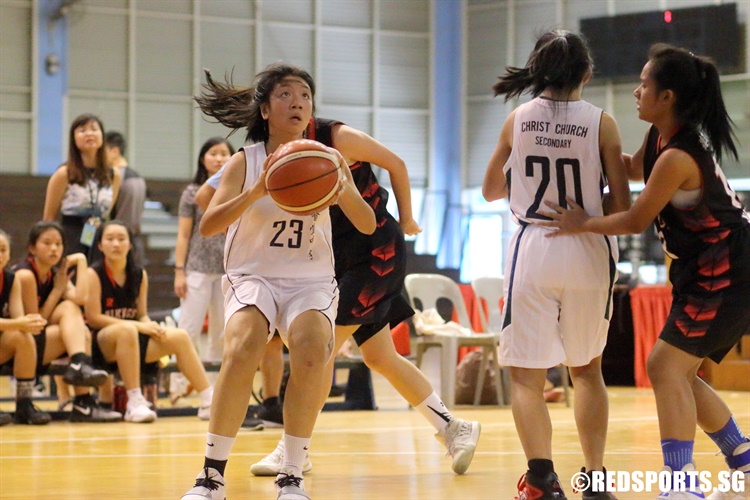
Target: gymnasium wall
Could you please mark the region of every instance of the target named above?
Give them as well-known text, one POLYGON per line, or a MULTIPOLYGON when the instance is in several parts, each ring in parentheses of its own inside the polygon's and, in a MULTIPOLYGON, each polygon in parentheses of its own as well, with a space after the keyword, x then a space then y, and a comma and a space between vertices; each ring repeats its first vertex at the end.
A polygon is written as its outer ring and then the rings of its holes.
MULTIPOLYGON (((205 138, 230 132, 223 127, 205 121, 191 100, 203 81, 203 68, 209 68, 216 77, 231 75, 236 84, 249 84, 253 75, 271 62, 283 60, 308 68, 318 83, 317 115, 338 118, 376 137, 406 160, 412 181, 415 214, 427 227, 416 247, 436 254, 444 245, 441 205, 433 200, 437 178, 429 179, 442 129, 435 124, 458 119, 460 133, 458 170, 463 196, 456 210, 462 219, 452 227, 464 249, 447 264, 465 268, 462 277, 469 280, 474 273, 501 270, 505 242, 512 228, 503 203, 486 204, 476 193, 505 117, 519 101, 506 103, 491 97, 491 87, 506 65, 523 65, 538 33, 557 26, 577 31, 580 18, 711 4, 714 0, 465 0, 460 2, 460 44, 461 71, 440 78, 454 78, 463 96, 458 109, 438 112, 434 79, 441 55, 432 53, 439 33, 434 29, 436 2, 460 0, 67 0, 70 6, 61 16, 61 0, 0 0, 0 174, 50 175, 66 155, 68 123, 81 111, 99 114, 108 128, 123 131, 129 141, 128 154, 131 164, 149 180, 188 180, 195 170, 195 156, 205 138), (48 74, 43 60, 49 56, 58 57, 60 64, 55 74, 48 74), (489 214, 494 217, 488 226, 472 225, 489 214)), ((637 81, 620 83, 595 78, 587 87, 584 97, 614 115, 620 125, 625 151, 635 151, 648 126, 637 119, 632 93, 637 81)), ((727 161, 724 166, 729 178, 750 178, 750 64, 744 64, 745 73, 723 76, 724 94, 740 140, 740 162, 727 161)), ((750 61, 750 1, 736 0, 744 37, 743 58, 750 61)), ((242 131, 229 138, 236 147, 243 143, 242 131)))

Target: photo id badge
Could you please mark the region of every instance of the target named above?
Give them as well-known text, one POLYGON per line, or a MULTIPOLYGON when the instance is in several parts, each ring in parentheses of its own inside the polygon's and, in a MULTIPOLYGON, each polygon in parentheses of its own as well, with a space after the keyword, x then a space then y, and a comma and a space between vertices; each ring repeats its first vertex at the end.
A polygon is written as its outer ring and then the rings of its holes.
POLYGON ((80 243, 88 247, 92 246, 94 240, 97 227, 95 218, 89 218, 86 222, 84 226, 81 234, 80 243))

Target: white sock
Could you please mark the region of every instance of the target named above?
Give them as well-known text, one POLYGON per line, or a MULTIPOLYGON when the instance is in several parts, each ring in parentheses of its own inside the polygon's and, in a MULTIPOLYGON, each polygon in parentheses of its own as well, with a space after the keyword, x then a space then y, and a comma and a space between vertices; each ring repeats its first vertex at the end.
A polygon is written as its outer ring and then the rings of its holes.
POLYGON ((305 457, 311 441, 311 438, 307 438, 295 437, 285 433, 283 436, 284 444, 284 457, 283 468, 290 467, 294 469, 294 475, 301 478, 301 471, 304 465, 305 457))
POLYGON ((211 406, 213 394, 213 387, 209 386, 209 387, 200 392, 199 391, 200 405, 202 407, 206 407, 211 406))
POLYGON ((138 387, 133 389, 127 390, 128 401, 127 406, 131 408, 136 400, 142 400, 144 397, 141 389, 142 388, 138 387))
POLYGON ((442 432, 453 417, 440 398, 435 392, 432 392, 426 399, 416 406, 416 408, 438 432, 442 432))
POLYGON ((236 438, 229 438, 231 437, 221 436, 216 434, 208 433, 207 436, 206 457, 214 460, 227 461, 236 438))

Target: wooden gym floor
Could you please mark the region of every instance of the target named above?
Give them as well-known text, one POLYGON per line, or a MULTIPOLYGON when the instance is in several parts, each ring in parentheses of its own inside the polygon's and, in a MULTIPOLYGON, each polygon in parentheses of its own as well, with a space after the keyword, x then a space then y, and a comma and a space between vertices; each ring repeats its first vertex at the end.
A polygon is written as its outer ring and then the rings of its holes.
MULTIPOLYGON (((417 412, 407 409, 407 405, 382 377, 372 374, 379 411, 325 412, 320 415, 311 448, 313 470, 305 476, 305 488, 313 499, 513 499, 518 478, 525 469, 525 460, 515 432, 510 408, 463 406, 454 410, 454 415, 482 422, 481 439, 471 467, 463 477, 453 474, 443 448, 433 437, 433 430, 417 412)), ((56 421, 45 427, 11 425, 0 428, 0 499, 58 498, 95 499, 178 499, 189 488, 202 465, 207 424, 194 417, 167 417, 150 424, 74 424, 56 421)), ((654 399, 651 390, 612 387, 610 394, 610 419, 606 467, 612 471, 659 470, 662 466, 654 399)), ((228 499, 276 499, 273 478, 254 478, 249 472, 250 465, 272 450, 281 436, 280 428, 256 432, 240 431, 226 473, 228 499)), ((571 408, 556 402, 549 405, 554 427, 554 452, 557 472, 570 499, 574 497, 568 480, 583 464, 571 408)), ((695 457, 699 468, 715 475, 726 466, 707 436, 697 432, 695 457)), ((750 431, 750 392, 722 392, 745 432, 750 431)), ((620 500, 654 498, 659 493, 619 493, 620 500)), ((2 410, 12 410, 13 404, 3 403, 2 410)), ((6 382, 0 392, 8 395, 6 382)))

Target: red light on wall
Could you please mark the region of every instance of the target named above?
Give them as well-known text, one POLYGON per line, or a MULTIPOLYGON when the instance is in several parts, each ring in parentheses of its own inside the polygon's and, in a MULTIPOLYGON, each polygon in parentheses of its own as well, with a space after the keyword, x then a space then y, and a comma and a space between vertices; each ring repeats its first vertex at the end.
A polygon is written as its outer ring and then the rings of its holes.
POLYGON ((667 23, 671 23, 672 21, 672 12, 669 10, 665 11, 664 12, 664 22, 667 23))

